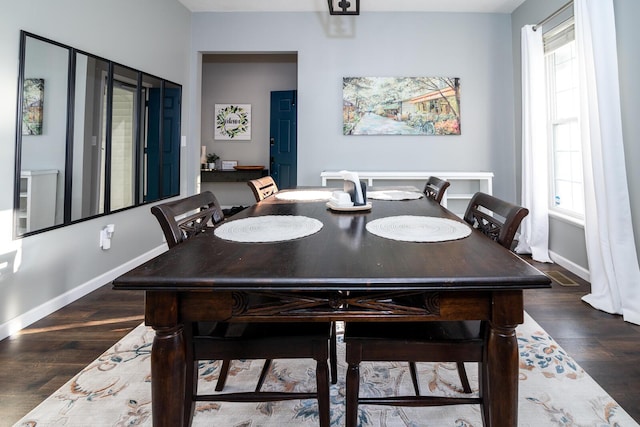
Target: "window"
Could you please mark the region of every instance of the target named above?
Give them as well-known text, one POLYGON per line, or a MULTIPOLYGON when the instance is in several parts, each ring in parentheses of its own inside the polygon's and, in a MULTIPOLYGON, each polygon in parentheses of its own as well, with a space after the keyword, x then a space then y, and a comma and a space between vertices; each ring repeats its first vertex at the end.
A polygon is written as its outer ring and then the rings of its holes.
POLYGON ((573 18, 549 31, 544 35, 548 109, 548 131, 550 167, 550 210, 580 219, 584 219, 584 195, 580 128, 578 119, 580 106, 579 97, 576 48, 575 44, 573 18))

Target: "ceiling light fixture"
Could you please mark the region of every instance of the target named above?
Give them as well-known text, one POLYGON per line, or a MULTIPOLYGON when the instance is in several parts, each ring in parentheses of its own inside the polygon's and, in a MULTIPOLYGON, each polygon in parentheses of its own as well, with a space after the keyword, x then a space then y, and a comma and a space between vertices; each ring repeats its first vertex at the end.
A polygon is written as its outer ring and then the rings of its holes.
POLYGON ((359 15, 360 13, 359 6, 360 0, 353 0, 349 1, 345 0, 328 0, 329 11, 331 15, 359 15))

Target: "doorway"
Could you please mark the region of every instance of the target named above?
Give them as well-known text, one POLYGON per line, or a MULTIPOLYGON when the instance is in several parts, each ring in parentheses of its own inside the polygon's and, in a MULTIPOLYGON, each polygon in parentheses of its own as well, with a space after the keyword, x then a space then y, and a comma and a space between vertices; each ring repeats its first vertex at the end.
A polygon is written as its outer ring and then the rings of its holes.
MULTIPOLYGON (((216 153, 223 160, 237 161, 240 166, 262 166, 271 173, 270 131, 271 107, 271 92, 280 91, 296 90, 298 83, 298 56, 296 52, 247 52, 223 53, 209 52, 202 55, 201 122, 200 145, 205 146, 206 153, 216 153), (224 140, 215 138, 216 117, 215 112, 215 104, 236 104, 251 104, 250 140, 224 140)), ((213 192, 223 206, 249 205, 256 201, 245 182, 200 181, 200 191, 208 190, 213 192)), ((294 179, 298 179, 294 171, 294 179)))

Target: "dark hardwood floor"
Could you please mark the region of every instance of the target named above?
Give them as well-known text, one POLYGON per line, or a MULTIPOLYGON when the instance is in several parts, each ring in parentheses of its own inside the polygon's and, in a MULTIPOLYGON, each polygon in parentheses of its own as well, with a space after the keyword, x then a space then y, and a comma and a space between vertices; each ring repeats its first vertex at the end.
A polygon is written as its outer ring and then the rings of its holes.
POLYGON ((104 286, 28 327, 19 334, 0 341, 0 427, 11 426, 64 384, 73 376, 143 321, 144 305, 144 296, 142 292, 113 291, 110 284, 104 286))
POLYGON ((621 316, 608 314, 594 309, 579 298, 590 292, 590 284, 556 265, 533 262, 530 258, 526 259, 543 272, 560 271, 580 286, 564 287, 554 281, 552 289, 531 291, 525 291, 524 305, 526 310, 600 386, 604 388, 634 419, 640 423, 640 326, 623 321, 621 316))
MULTIPOLYGON (((12 425, 142 321, 144 298, 142 292, 113 291, 109 284, 99 289, 25 329, 21 333, 0 342, 0 416, 0 427, 12 425)), ((554 283, 552 289, 525 292, 525 310, 636 420, 640 422, 640 327, 625 322, 619 317, 597 311, 581 301, 580 297, 589 292, 589 284, 556 265, 531 262, 542 271, 560 271, 580 286, 565 287, 554 283)))

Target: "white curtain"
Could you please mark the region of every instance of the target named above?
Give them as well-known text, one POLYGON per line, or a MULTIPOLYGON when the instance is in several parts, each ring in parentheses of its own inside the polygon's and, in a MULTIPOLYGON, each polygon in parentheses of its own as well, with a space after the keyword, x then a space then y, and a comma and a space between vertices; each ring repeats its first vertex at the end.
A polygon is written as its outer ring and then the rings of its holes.
POLYGON ((620 105, 614 13, 612 0, 574 0, 576 42, 578 55, 581 107, 580 116, 583 151, 585 195, 585 230, 591 285, 591 293, 583 297, 584 301, 603 311, 623 315, 624 320, 640 325, 640 275, 632 225, 624 155, 620 105))
POLYGON ((515 251, 519 253, 530 253, 533 259, 540 262, 551 262, 548 251, 548 158, 546 125, 545 70, 542 30, 535 31, 531 25, 522 27, 521 34, 522 78, 522 205, 529 210, 529 215, 523 219, 520 229, 520 234, 515 251))

